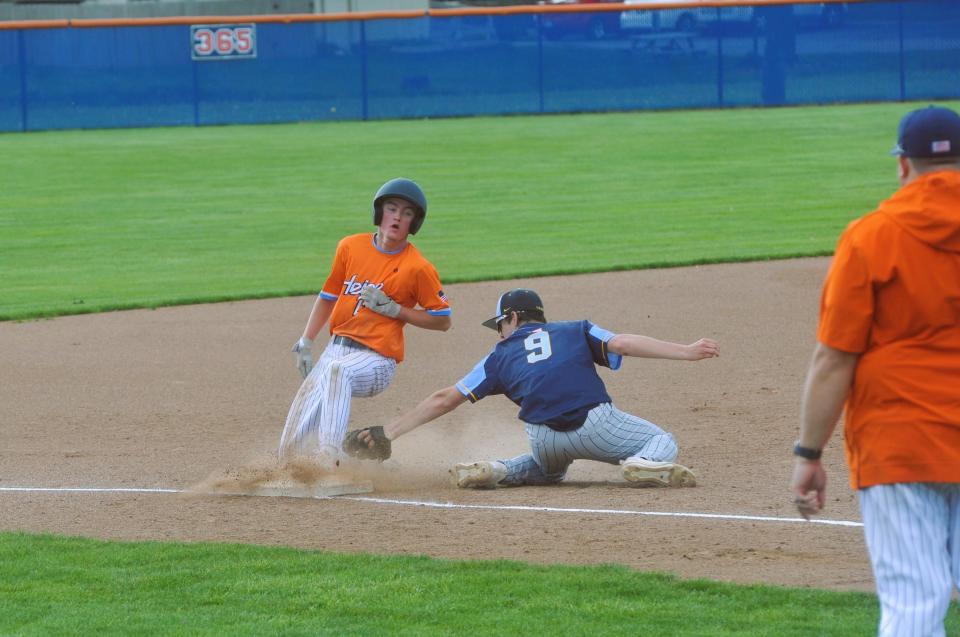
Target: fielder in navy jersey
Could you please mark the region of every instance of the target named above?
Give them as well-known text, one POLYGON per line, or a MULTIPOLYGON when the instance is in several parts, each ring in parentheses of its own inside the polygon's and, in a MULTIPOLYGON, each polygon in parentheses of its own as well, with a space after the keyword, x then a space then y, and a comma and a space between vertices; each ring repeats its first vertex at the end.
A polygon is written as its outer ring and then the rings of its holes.
MULTIPOLYGON (((510 459, 457 464, 451 472, 460 487, 487 488, 506 486, 558 484, 574 459, 586 459, 622 465, 623 477, 631 483, 646 486, 696 486, 694 472, 674 462, 679 451, 673 436, 652 423, 615 408, 596 370, 596 364, 618 370, 624 356, 689 360, 717 357, 720 353, 716 341, 705 338, 688 345, 667 342, 640 335, 614 334, 588 321, 546 322, 541 298, 531 289, 514 289, 500 296, 495 316, 483 324, 498 331, 501 339, 490 353, 456 384, 434 393, 409 412, 382 428, 390 441, 454 409, 467 401, 476 402, 488 395, 504 394, 520 407, 519 418, 524 421, 532 452, 510 459)), ((370 435, 363 431, 360 438, 372 445, 370 435)))

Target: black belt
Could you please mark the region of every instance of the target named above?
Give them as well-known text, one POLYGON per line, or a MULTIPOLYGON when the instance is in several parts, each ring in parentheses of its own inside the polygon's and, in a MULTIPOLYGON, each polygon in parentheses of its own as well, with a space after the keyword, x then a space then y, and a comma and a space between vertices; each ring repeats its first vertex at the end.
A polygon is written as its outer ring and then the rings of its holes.
POLYGON ((333 337, 333 344, 340 345, 356 349, 367 350, 371 350, 371 348, 364 344, 345 336, 337 335, 333 337))

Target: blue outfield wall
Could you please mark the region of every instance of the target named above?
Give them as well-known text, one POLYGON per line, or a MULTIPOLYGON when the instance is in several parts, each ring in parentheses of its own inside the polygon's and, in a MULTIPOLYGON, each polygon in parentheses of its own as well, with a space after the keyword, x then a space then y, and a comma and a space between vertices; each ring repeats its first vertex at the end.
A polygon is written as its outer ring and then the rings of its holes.
POLYGON ((0 31, 0 127, 1 131, 435 117, 492 114, 573 112, 960 98, 960 2, 949 0, 912 0, 829 5, 835 11, 824 14, 820 4, 698 9, 685 19, 682 10, 509 15, 425 16, 416 18, 256 24, 256 57, 240 59, 192 59, 193 34, 189 25, 43 28, 0 31))

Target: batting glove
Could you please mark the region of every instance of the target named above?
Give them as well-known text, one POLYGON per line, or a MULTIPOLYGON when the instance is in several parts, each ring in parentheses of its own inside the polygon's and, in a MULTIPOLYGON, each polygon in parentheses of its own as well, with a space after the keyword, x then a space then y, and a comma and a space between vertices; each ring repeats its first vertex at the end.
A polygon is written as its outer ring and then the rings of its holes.
POLYGON ((301 337, 294 345, 292 350, 296 355, 297 367, 303 378, 307 377, 313 367, 313 363, 311 347, 312 342, 305 337, 301 337))
POLYGON ((397 302, 387 295, 379 288, 369 285, 361 289, 360 298, 366 307, 382 315, 392 318, 397 318, 400 312, 400 306, 397 302))

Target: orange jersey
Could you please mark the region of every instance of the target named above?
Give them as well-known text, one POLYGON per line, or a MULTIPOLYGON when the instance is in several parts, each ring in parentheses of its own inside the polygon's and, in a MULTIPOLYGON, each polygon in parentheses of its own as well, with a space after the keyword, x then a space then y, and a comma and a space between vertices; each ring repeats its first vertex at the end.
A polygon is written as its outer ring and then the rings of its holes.
POLYGON ((396 252, 384 252, 375 245, 372 233, 363 233, 346 237, 339 242, 330 274, 320 293, 321 298, 336 302, 329 322, 331 333, 348 337, 364 344, 382 355, 400 362, 404 354, 403 321, 381 315, 361 305, 358 294, 367 285, 382 286, 383 291, 401 305, 410 308, 420 307, 435 315, 450 315, 451 311, 435 268, 410 242, 396 252))
POLYGON ((874 212, 851 223, 841 237, 822 293, 818 341, 832 348, 861 355, 846 406, 845 445, 853 489, 900 482, 960 482, 960 172, 940 171, 922 176, 898 191, 874 212))

